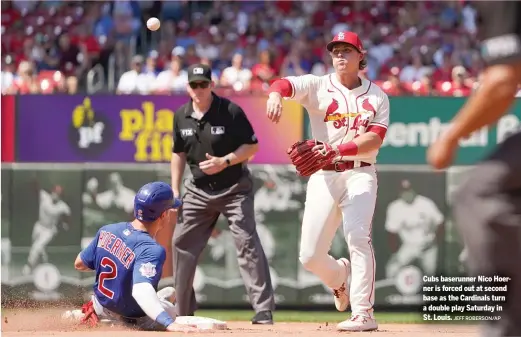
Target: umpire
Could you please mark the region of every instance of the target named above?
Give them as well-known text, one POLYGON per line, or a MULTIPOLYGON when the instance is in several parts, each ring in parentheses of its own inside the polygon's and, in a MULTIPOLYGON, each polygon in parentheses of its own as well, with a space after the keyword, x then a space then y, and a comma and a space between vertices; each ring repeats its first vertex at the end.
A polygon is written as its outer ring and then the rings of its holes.
MULTIPOLYGON (((456 223, 468 252, 467 269, 472 276, 482 275, 492 277, 496 284, 488 284, 494 286, 507 286, 507 291, 494 294, 506 296, 506 302, 486 301, 471 304, 499 305, 504 309, 491 314, 501 316, 501 320, 485 320, 482 337, 521 336, 521 159, 520 155, 521 143, 521 132, 518 128, 511 129, 512 133, 492 151, 466 177, 466 181, 455 196, 454 213, 456 223), (508 283, 496 281, 495 276, 508 277, 508 283)), ((478 90, 471 96, 452 120, 450 126, 430 148, 428 152, 428 159, 432 166, 439 169, 447 167, 455 156, 460 141, 485 126, 493 126, 513 105, 518 87, 521 82, 521 1, 479 1, 472 5, 477 9, 480 20, 479 33, 483 39, 481 49, 483 57, 487 64, 478 90)), ((475 292, 480 297, 487 293, 475 292)))
POLYGON ((196 266, 201 253, 205 247, 220 214, 224 215, 228 220, 231 232, 235 240, 240 270, 249 298, 256 313, 251 322, 255 324, 273 324, 274 299, 268 263, 256 230, 254 215, 254 202, 252 177, 245 162, 258 151, 258 142, 253 129, 244 112, 240 107, 229 100, 215 94, 212 90, 211 69, 202 63, 189 67, 187 90, 192 100, 180 107, 175 114, 173 148, 171 163, 172 187, 176 197, 180 195, 180 186, 186 162, 189 165, 193 178, 185 183, 186 191, 173 239, 175 282, 178 315, 193 315, 196 308, 195 292, 192 288, 196 266))

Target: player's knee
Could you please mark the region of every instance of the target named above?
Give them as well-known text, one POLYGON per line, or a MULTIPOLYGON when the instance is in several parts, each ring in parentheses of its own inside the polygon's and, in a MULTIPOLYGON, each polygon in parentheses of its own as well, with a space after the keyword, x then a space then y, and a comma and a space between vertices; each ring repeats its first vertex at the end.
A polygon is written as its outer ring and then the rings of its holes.
POLYGON ((320 265, 320 264, 316 255, 317 254, 311 253, 307 253, 301 252, 299 256, 299 260, 303 267, 308 271, 312 271, 321 266, 320 265))

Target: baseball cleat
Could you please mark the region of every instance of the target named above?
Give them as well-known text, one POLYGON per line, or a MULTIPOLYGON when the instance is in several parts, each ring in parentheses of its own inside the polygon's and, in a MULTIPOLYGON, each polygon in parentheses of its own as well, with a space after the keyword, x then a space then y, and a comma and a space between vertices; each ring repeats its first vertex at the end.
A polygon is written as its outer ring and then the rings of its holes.
POLYGON ((359 315, 354 315, 349 319, 342 322, 337 325, 337 331, 351 331, 355 332, 368 331, 373 331, 378 329, 378 325, 375 319, 370 317, 367 317, 359 315))
POLYGON ((342 258, 336 261, 346 268, 346 276, 347 274, 346 280, 341 286, 341 287, 337 289, 333 289, 334 300, 335 306, 338 311, 345 311, 348 307, 350 303, 349 292, 349 282, 348 282, 350 275, 350 264, 349 260, 345 258, 342 258))

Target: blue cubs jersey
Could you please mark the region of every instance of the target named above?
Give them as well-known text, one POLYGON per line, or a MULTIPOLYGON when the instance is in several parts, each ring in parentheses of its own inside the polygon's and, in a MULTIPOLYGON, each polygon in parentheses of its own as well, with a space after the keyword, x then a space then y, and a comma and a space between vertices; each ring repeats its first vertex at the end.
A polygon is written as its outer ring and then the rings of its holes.
POLYGON ((161 277, 162 269, 166 256, 165 250, 146 231, 136 230, 129 222, 123 222, 103 226, 97 233, 93 241, 79 255, 85 265, 96 272, 96 279, 94 285, 94 293, 100 304, 106 309, 126 317, 142 317, 146 315, 132 296, 132 289, 134 284, 145 282, 151 284, 156 290, 161 277))

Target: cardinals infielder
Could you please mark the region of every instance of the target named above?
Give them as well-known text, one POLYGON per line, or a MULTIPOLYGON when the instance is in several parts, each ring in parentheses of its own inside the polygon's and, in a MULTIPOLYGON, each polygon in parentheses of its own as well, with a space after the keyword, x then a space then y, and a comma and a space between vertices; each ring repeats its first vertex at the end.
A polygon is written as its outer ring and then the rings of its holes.
POLYGON ((374 330, 378 327, 373 315, 375 284, 375 260, 371 239, 372 221, 377 195, 376 157, 385 135, 389 121, 389 101, 387 95, 377 86, 369 81, 358 77, 359 70, 366 67, 365 52, 358 36, 351 32, 342 32, 337 34, 327 46, 332 58, 335 73, 322 76, 307 75, 287 77, 276 81, 272 84, 267 105, 267 116, 276 123, 280 119, 282 110, 282 97, 299 101, 309 113, 313 138, 330 145, 337 155, 331 164, 311 176, 308 183, 300 246, 300 260, 304 267, 316 275, 333 290, 336 308, 343 312, 351 302, 352 318, 338 324, 337 329, 347 331, 359 331, 374 330), (332 240, 341 222, 350 253, 351 264, 347 259, 336 260, 328 254, 332 240))

